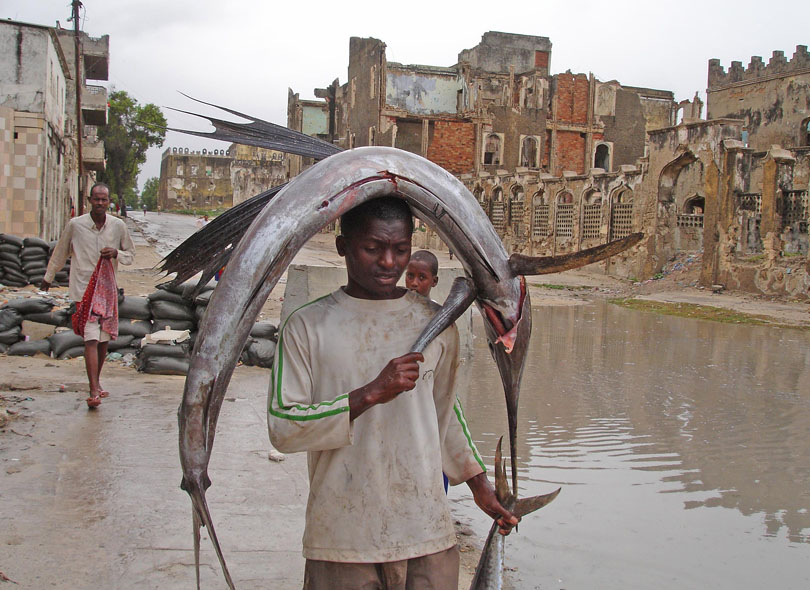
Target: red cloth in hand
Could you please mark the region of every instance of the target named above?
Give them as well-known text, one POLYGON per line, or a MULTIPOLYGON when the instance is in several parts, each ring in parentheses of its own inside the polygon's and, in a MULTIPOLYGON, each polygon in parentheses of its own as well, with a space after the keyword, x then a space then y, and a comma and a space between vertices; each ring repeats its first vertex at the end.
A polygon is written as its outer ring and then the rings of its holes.
POLYGON ((72 317, 72 324, 74 332, 80 336, 84 335, 85 327, 92 314, 94 320, 98 320, 101 329, 110 334, 111 339, 116 339, 118 334, 118 294, 114 268, 110 259, 100 258, 89 281, 88 286, 81 301, 77 303, 77 308, 72 317))

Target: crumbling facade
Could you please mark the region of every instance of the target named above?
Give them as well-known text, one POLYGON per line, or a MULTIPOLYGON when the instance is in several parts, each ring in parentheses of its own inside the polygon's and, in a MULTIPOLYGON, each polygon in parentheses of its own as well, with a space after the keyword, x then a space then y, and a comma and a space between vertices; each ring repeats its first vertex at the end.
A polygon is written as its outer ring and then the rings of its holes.
POLYGON ((422 155, 455 174, 494 174, 530 171, 560 175, 566 171, 586 175, 593 167, 612 172, 644 155, 646 131, 673 125, 676 108, 672 92, 626 86, 614 81, 602 82, 590 75, 566 73, 550 76, 551 42, 545 37, 487 32, 478 46, 459 52, 457 65, 447 67, 401 64, 387 61, 384 42, 374 39, 351 38, 348 81, 341 86, 336 82, 315 92, 323 101, 301 101, 290 91, 287 126, 303 131, 312 124, 309 117, 318 115, 318 135, 345 148, 373 145, 393 146, 422 155))
MULTIPOLYGON (((77 121, 75 103, 76 82, 72 32, 69 39, 69 48, 61 30, 38 25, 5 20, 0 22, 0 151, 0 168, 8 172, 0 174, 0 231, 16 235, 41 237, 48 240, 56 238, 69 218, 72 206, 78 209, 80 185, 88 192, 94 178, 94 170, 104 169, 103 143, 90 137, 82 158, 89 175, 80 182, 78 171, 77 121)), ((83 46, 95 54, 91 65, 80 56, 80 84, 84 95, 103 94, 96 102, 88 98, 81 114, 83 120, 90 119, 94 126, 106 124, 106 91, 101 87, 86 87, 85 79, 107 79, 108 37, 93 39, 82 33, 83 46), (100 88, 103 92, 95 92, 93 88, 100 88)))
POLYGON ((709 61, 707 100, 708 119, 731 118, 742 120, 744 124, 743 141, 747 146, 759 151, 766 151, 774 144, 789 147, 810 146, 810 56, 806 46, 798 46, 791 59, 787 60, 783 51, 774 51, 766 65, 760 56, 752 57, 748 67, 744 69, 740 61, 733 61, 727 72, 717 59, 709 61))
MULTIPOLYGON (((699 96, 675 104, 672 93, 596 80, 592 75, 565 73, 550 76, 551 43, 547 38, 487 32, 478 47, 460 52, 458 64, 448 68, 387 63, 384 43, 374 39, 351 39, 348 83, 315 91, 322 101, 301 101, 290 92, 291 127, 303 130, 309 111, 317 110, 322 122, 317 135, 348 148, 365 145, 391 145, 423 155, 457 175, 484 208, 508 250, 536 255, 557 255, 578 251, 638 232, 645 234, 640 245, 598 265, 608 274, 649 280, 679 253, 702 253, 701 284, 803 299, 810 299, 810 260, 808 256, 810 153, 810 57, 805 46, 799 46, 789 61, 777 50, 767 65, 755 56, 746 69, 734 61, 727 73, 717 59, 708 62, 707 120, 699 96)), ((429 230, 414 234, 418 247, 444 248, 436 234, 429 230)))
POLYGON ((285 155, 277 151, 254 147, 232 144, 228 150, 221 149, 193 151, 186 148, 167 148, 162 155, 158 197, 158 204, 162 210, 204 210, 229 208, 263 191, 286 182, 285 155))

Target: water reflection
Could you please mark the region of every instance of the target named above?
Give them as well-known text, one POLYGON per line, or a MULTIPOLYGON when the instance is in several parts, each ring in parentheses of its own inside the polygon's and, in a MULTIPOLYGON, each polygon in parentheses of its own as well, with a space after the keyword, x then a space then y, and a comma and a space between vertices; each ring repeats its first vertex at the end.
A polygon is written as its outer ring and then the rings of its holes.
MULTIPOLYGON (((533 336, 520 405, 519 441, 521 496, 545 492, 553 485, 564 485, 563 493, 538 522, 521 525, 534 540, 552 535, 569 550, 555 553, 555 543, 515 541, 517 568, 526 576, 526 568, 548 571, 548 563, 538 565, 532 552, 552 552, 565 573, 545 583, 570 583, 573 570, 583 588, 662 583, 662 574, 682 583, 690 578, 685 569, 717 567, 717 560, 746 572, 752 563, 776 568, 762 583, 777 579, 802 588, 810 578, 806 565, 810 550, 810 340, 808 332, 719 324, 630 311, 607 304, 572 307, 550 307, 535 311, 533 336), (611 583, 605 584, 603 574, 612 571, 611 583), (788 546, 795 549, 793 557, 782 553, 788 546), (586 568, 580 560, 594 560, 586 568)), ((497 438, 507 431, 501 385, 480 330, 465 409, 480 451, 491 461, 497 438)), ((734 583, 751 588, 752 578, 746 573, 727 574, 725 566, 708 585, 721 588, 734 583)), ((706 586, 704 577, 692 581, 706 586)))

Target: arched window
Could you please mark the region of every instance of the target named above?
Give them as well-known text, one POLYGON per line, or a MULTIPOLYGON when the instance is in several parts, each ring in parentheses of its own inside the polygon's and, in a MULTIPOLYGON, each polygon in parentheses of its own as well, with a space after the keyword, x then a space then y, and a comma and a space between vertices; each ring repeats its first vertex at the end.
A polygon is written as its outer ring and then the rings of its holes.
POLYGON ((500 187, 496 187, 492 193, 490 218, 494 228, 498 233, 502 234, 505 229, 505 205, 503 195, 503 189, 500 187))
POLYGON ((611 213, 609 239, 614 240, 626 237, 632 233, 632 227, 633 193, 629 188, 624 187, 617 190, 613 195, 611 213))
POLYGON ((705 206, 705 198, 699 195, 695 195, 685 201, 682 213, 678 215, 677 220, 678 227, 688 228, 689 227, 703 227, 705 206))
POLYGON ((521 148, 520 167, 537 168, 538 166, 538 142, 536 138, 531 136, 523 137, 521 148))
POLYGON ((602 206, 602 194, 599 190, 591 189, 586 192, 583 198, 582 229, 582 239, 594 239, 600 237, 602 206))
POLYGON ((523 187, 518 184, 514 184, 511 190, 511 195, 509 207, 509 222, 513 233, 516 238, 525 239, 525 228, 524 217, 525 207, 524 203, 525 195, 523 187))
POLYGON ((486 195, 483 189, 480 185, 476 185, 473 190, 473 195, 481 207, 485 212, 487 211, 486 204, 486 195))
POLYGON ((800 144, 802 146, 810 146, 810 118, 806 118, 802 123, 800 129, 801 133, 800 144))
POLYGON ((533 209, 533 222, 532 237, 536 239, 546 238, 549 234, 549 218, 550 206, 546 201, 544 192, 540 191, 534 194, 532 201, 533 209))
POLYGON ((603 143, 596 146, 594 158, 594 167, 609 171, 610 169, 610 147, 606 144, 603 143))
POLYGON ((563 238, 569 238, 573 236, 574 218, 574 208, 573 195, 567 191, 558 194, 556 207, 555 228, 555 234, 558 239, 563 238))
POLYGON ((499 134, 493 133, 489 133, 485 139, 483 164, 488 165, 500 165, 501 143, 501 138, 499 134))

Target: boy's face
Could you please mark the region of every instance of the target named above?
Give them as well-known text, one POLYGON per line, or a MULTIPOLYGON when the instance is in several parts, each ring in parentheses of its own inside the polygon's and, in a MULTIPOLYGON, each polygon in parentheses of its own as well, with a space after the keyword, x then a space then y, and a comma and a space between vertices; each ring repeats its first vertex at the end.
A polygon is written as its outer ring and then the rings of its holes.
POLYGON ((408 264, 405 276, 405 284, 408 289, 415 291, 424 296, 429 297, 431 289, 438 283, 438 277, 432 273, 430 267, 426 262, 417 260, 411 260, 408 264))
POLYGON ((337 236, 336 245, 338 253, 346 259, 348 281, 345 293, 357 298, 377 300, 397 298, 403 294, 397 284, 409 261, 411 252, 411 233, 406 222, 399 220, 383 220, 371 218, 365 221, 351 236, 337 236))

